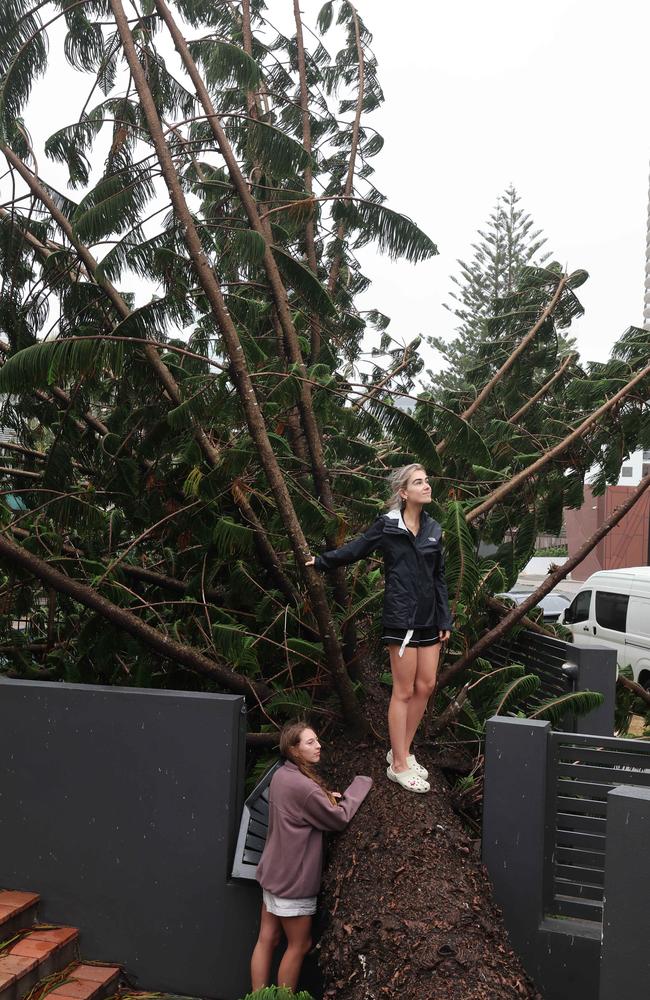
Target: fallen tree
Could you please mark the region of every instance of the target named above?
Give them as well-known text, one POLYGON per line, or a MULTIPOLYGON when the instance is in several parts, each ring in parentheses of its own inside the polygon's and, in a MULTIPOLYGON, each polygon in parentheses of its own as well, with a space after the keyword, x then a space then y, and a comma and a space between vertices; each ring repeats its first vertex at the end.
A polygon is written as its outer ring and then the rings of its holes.
MULTIPOLYGON (((4 574, 3 654, 14 674, 101 683, 193 685, 247 695, 253 747, 268 747, 287 716, 311 711, 321 727, 340 734, 334 769, 342 779, 357 760, 378 777, 368 823, 340 840, 327 881, 334 918, 322 946, 331 989, 355 997, 366 979, 418 996, 435 975, 440 996, 512 996, 534 996, 507 944, 474 850, 454 818, 441 776, 434 771, 437 796, 416 804, 418 823, 381 830, 400 803, 382 780, 383 757, 368 732, 384 740, 385 696, 366 672, 382 581, 374 563, 355 569, 329 593, 326 581, 304 567, 304 555, 365 526, 383 506, 385 477, 393 467, 417 459, 431 471, 434 513, 445 527, 448 578, 457 621, 446 679, 461 684, 454 703, 437 702, 433 732, 451 724, 471 686, 460 674, 485 651, 487 615, 533 552, 536 532, 556 527, 564 506, 580 504, 586 471, 595 460, 607 481, 622 450, 638 442, 648 381, 646 333, 629 330, 606 365, 582 366, 559 358, 557 333, 582 312, 575 292, 587 276, 552 265, 530 269, 493 319, 495 362, 482 384, 441 400, 421 393, 412 414, 394 404, 399 395, 411 395, 422 364, 417 341, 397 343, 379 311, 361 311, 356 296, 368 283, 354 252, 368 242, 415 263, 435 255, 437 247, 412 221, 387 207, 372 181, 372 159, 382 144, 366 118, 382 99, 369 33, 353 4, 325 4, 319 28, 324 35, 336 10, 345 40, 333 57, 321 42, 308 48, 295 4, 295 34, 273 39, 259 4, 156 3, 131 22, 120 1, 55 8, 67 31, 65 50, 76 68, 90 75, 93 105, 48 140, 45 153, 68 169, 71 190, 62 195, 47 180, 20 120, 34 75, 47 68, 46 27, 28 0, 17 0, 0 25, 1 148, 16 186, 15 201, 0 213, 0 323, 4 337, 0 392, 9 394, 1 419, 16 435, 0 473, 3 495, 0 565, 4 574), (395 893, 395 872, 411 890, 436 853, 445 860, 415 918, 406 892, 395 893), (345 874, 362 848, 377 856, 372 886, 345 874), (158 23, 165 24, 183 67, 175 76, 163 59, 158 23), (100 177, 95 175, 98 137, 109 132, 110 148, 100 177), (382 917, 373 937, 355 891, 382 917), (417 961, 404 961, 404 928, 415 935, 417 961), (128 285, 135 274, 150 296, 140 306, 128 285), (38 642, 44 586, 48 595, 46 639, 38 642), (30 624, 24 637, 11 628, 17 608, 30 624), (479 557, 481 539, 498 545, 494 558, 479 557), (446 917, 454 880, 463 903, 446 917), (374 333, 375 355, 364 361, 361 343, 374 333), (395 865, 406 836, 412 858, 395 865), (353 955, 363 944, 368 976, 353 955)), ((502 632, 526 618, 541 593, 501 619, 502 632)))

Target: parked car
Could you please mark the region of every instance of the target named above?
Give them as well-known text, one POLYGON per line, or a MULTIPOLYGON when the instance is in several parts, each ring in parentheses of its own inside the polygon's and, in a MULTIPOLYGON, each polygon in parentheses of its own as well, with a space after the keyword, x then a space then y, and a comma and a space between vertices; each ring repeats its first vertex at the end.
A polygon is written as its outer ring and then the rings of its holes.
MULTIPOLYGON (((558 621, 560 616, 568 607, 571 599, 560 593, 550 593, 543 597, 537 606, 541 607, 543 612, 543 620, 546 622, 554 622, 558 621)), ((513 591, 496 595, 499 598, 507 598, 520 605, 526 598, 530 596, 530 591, 513 591)))
POLYGON ((576 641, 583 645, 607 646, 616 649, 618 666, 631 665, 634 679, 650 690, 650 566, 596 572, 587 579, 560 620, 570 628, 576 641))

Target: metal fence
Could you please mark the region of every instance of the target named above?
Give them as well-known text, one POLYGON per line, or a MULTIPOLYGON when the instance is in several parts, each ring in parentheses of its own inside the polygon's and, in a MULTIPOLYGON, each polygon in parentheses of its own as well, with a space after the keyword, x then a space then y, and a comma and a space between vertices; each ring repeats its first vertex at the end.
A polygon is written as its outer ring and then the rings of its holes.
POLYGON ((507 637, 489 648, 486 655, 497 668, 512 663, 520 663, 525 667, 526 671, 538 677, 541 683, 535 700, 539 702, 568 693, 574 689, 574 679, 564 668, 568 661, 572 644, 525 629, 513 637, 507 637))
POLYGON ((612 789, 625 785, 650 787, 650 743, 614 738, 596 740, 592 737, 553 733, 548 738, 549 751, 547 776, 548 790, 547 882, 545 900, 547 914, 580 918, 602 923, 605 867, 607 805, 608 795, 612 789))
POLYGON ((483 826, 483 856, 514 945, 546 1000, 610 1000, 636 992, 650 977, 650 951, 646 945, 650 929, 647 894, 650 889, 650 858, 646 858, 650 832, 650 742, 552 731, 549 724, 529 720, 496 718, 488 723, 483 826))
POLYGON ((613 732, 615 703, 616 655, 613 650, 600 647, 581 647, 569 642, 524 629, 513 636, 508 636, 489 647, 485 655, 496 668, 517 662, 523 665, 527 672, 538 677, 541 683, 537 692, 527 703, 532 710, 548 700, 557 698, 572 692, 595 690, 603 694, 603 704, 586 716, 576 718, 569 715, 564 719, 563 728, 572 731, 611 736, 613 732))

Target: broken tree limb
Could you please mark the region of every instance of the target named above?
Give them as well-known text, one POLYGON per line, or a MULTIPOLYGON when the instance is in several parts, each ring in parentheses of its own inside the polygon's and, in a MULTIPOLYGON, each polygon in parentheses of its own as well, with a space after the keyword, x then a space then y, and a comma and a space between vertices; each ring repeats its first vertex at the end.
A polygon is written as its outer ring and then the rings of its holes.
POLYGON ((57 592, 64 594, 91 610, 138 640, 163 657, 210 677, 221 686, 234 693, 254 698, 258 701, 268 698, 272 692, 266 685, 247 679, 222 663, 218 663, 192 647, 175 641, 141 620, 129 610, 114 604, 91 587, 63 574, 43 560, 9 539, 5 534, 0 534, 0 558, 14 567, 18 567, 57 592))
POLYGON ((566 578, 569 574, 634 506, 650 486, 650 474, 647 474, 633 492, 590 537, 573 556, 568 559, 560 568, 548 576, 541 585, 517 607, 513 609, 493 628, 488 631, 468 650, 445 670, 441 674, 439 685, 443 687, 451 683, 458 674, 485 652, 487 648, 502 637, 515 625, 519 623, 531 608, 537 605, 542 597, 551 592, 560 581, 566 578))

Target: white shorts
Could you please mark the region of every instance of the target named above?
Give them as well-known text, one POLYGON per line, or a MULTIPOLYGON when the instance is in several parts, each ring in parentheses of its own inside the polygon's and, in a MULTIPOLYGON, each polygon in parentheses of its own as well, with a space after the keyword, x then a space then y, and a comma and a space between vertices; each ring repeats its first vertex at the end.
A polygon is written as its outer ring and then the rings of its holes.
POLYGON ((263 901, 268 912, 280 917, 289 917, 313 915, 316 911, 317 905, 317 896, 294 899, 281 898, 263 889, 263 901))

